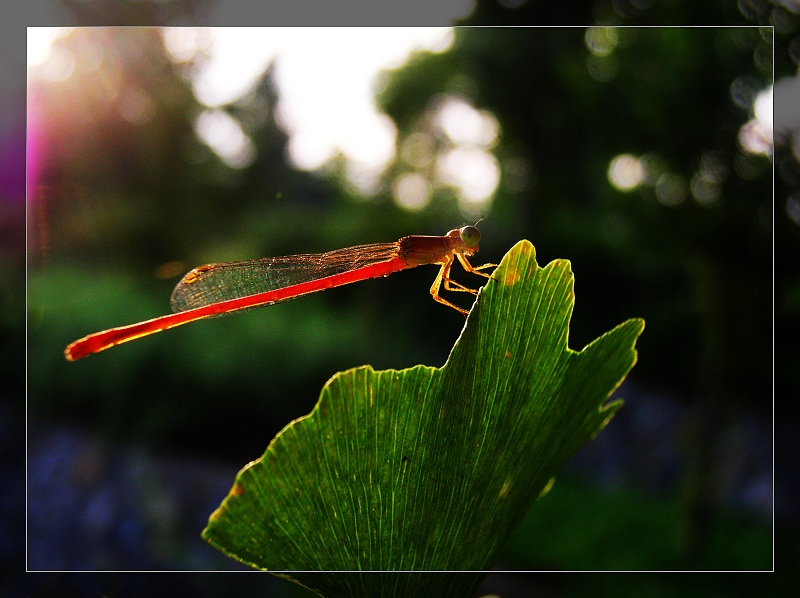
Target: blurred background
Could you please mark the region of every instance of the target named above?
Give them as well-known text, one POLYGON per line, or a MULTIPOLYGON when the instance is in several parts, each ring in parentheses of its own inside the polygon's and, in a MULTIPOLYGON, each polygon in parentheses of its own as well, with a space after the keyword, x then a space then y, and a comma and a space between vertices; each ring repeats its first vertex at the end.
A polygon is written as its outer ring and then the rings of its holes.
MULTIPOLYGON (((167 314, 170 292, 184 272, 201 263, 321 251, 415 234, 437 234, 483 218, 480 262, 498 260, 520 238, 534 242, 540 264, 569 258, 577 280, 569 343, 576 350, 631 316, 646 319, 637 364, 618 393, 627 403, 605 430, 567 465, 550 494, 537 503, 499 556, 498 570, 766 570, 798 559, 798 465, 780 455, 797 454, 798 418, 772 416, 775 396, 798 397, 797 348, 773 352, 774 320, 785 336, 798 332, 800 317, 800 203, 797 134, 788 126, 773 128, 773 108, 797 95, 798 7, 776 2, 705 3, 596 1, 592 13, 571 15, 581 26, 562 28, 359 29, 53 28, 28 30, 27 135, 27 379, 12 358, 2 360, 8 392, 27 383, 27 567, 32 570, 243 570, 200 540, 199 533, 244 464, 260 456, 276 432, 312 408, 325 381, 337 371, 368 363, 378 369, 443 364, 464 320, 429 298, 435 268, 421 268, 248 313, 192 324, 68 364, 61 353, 68 343, 91 332, 167 314), (663 22, 729 24, 722 27, 642 27, 663 22), (784 482, 774 487, 773 465, 784 482)), ((509 597, 531 584, 557 595, 576 595, 601 582, 598 577, 521 578, 496 574, 482 588, 509 597)), ((482 2, 454 17, 465 24, 513 24, 512 17, 530 18, 531 2, 482 2)), ((22 340, 23 284, 4 292, 3 336, 22 340)), ((143 22, 191 24, 181 3, 142 2, 143 22)), ((26 271, 18 232, 4 236, 4 274, 26 271)), ((677 579, 627 577, 632 592, 687 590, 677 579)), ((108 23, 88 3, 61 1, 68 22, 108 23)), ((25 425, 18 411, 2 402, 4 428, 25 425)), ((308 595, 281 580, 271 580, 276 595, 308 595)), ((2 210, 26 209, 13 188, 2 210)), ((739 577, 732 579, 725 595, 749 590, 739 577)), ((120 595, 136 595, 131 582, 118 581, 120 595)), ((713 581, 700 578, 696 590, 706 596, 713 581)), ((212 16, 217 3, 200 4, 212 16)))

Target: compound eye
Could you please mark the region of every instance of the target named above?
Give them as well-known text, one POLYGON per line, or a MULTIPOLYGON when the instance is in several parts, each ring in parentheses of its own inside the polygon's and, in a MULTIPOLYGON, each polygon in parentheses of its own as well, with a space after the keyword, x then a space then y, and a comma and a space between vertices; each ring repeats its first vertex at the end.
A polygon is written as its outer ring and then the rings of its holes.
POLYGON ((473 226, 464 226, 459 231, 460 237, 465 246, 470 247, 476 246, 479 242, 481 237, 480 232, 477 227, 473 226))

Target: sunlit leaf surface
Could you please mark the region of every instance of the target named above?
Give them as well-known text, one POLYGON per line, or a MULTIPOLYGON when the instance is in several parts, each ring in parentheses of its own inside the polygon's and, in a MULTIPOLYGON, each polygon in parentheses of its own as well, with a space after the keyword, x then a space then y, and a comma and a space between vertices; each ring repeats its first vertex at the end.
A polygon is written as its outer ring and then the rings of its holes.
MULTIPOLYGON (((494 554, 564 462, 604 427, 622 403, 606 401, 636 361, 634 344, 645 323, 631 318, 578 352, 567 348, 569 321, 574 304, 573 277, 568 261, 558 260, 540 269, 531 243, 522 240, 505 257, 482 292, 446 364, 441 368, 419 366, 405 370, 374 371, 369 365, 336 374, 324 388, 313 412, 289 424, 270 444, 264 455, 241 470, 228 496, 212 515, 202 536, 229 556, 254 567, 276 571, 380 571, 485 570, 491 567, 494 554)), ((325 595, 403 595, 468 595, 480 582, 482 576, 364 575, 293 574, 288 576, 325 595)))

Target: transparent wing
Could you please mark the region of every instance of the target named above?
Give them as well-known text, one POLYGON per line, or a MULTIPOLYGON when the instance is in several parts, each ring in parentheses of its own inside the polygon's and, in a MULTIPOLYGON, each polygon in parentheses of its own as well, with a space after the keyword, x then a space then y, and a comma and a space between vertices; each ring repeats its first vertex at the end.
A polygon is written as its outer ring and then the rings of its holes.
POLYGON ((172 312, 180 312, 220 302, 249 296, 303 283, 354 270, 396 258, 399 252, 398 242, 361 245, 320 254, 306 254, 233 262, 209 264, 197 267, 186 274, 174 289, 170 301, 172 312))

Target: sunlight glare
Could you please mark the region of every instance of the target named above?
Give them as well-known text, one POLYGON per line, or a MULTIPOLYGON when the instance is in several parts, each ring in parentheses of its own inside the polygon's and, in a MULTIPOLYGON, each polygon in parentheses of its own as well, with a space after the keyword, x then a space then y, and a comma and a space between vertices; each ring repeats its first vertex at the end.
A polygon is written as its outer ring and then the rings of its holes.
POLYGON ((27 63, 28 67, 36 67, 45 63, 51 55, 51 50, 53 42, 59 38, 67 36, 72 32, 72 28, 66 27, 27 27, 27 63))
POLYGON ((68 27, 28 27, 27 32, 27 63, 29 72, 32 76, 42 80, 54 82, 66 81, 75 70, 76 60, 72 53, 62 48, 53 48, 53 43, 58 39, 70 35, 73 29, 68 27))

